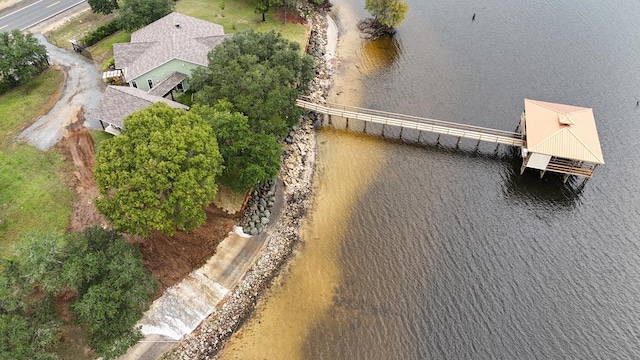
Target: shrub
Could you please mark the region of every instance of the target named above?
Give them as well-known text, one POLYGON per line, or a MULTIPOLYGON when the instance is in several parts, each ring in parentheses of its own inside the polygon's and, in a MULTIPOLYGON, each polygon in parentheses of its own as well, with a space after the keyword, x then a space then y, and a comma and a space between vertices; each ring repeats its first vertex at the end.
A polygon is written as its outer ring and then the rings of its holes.
POLYGON ((110 57, 104 62, 102 66, 102 70, 105 71, 109 70, 115 63, 114 57, 110 57))
POLYGON ((88 47, 95 44, 106 37, 111 35, 120 30, 119 24, 115 20, 101 26, 94 30, 90 32, 81 39, 81 41, 84 47, 88 47))

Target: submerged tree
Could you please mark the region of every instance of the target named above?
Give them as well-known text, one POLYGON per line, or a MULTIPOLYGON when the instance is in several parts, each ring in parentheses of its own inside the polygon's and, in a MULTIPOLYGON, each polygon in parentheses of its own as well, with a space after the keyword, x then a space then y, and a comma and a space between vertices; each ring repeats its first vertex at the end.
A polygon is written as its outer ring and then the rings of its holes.
POLYGON ((395 33, 395 28, 401 24, 405 17, 408 10, 408 4, 401 0, 366 0, 365 8, 373 17, 373 19, 367 19, 362 21, 358 24, 359 28, 373 38, 385 35, 391 35, 395 33))

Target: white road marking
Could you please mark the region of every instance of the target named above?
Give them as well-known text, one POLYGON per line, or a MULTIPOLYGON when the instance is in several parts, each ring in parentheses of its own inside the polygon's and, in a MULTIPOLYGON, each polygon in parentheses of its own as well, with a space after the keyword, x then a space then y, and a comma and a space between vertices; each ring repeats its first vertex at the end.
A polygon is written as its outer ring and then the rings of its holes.
POLYGON ((39 0, 35 2, 20 9, 14 11, 1 17, 0 16, 0 20, 12 15, 26 9, 43 1, 45 0, 39 0))
POLYGON ((56 1, 56 2, 51 4, 46 7, 47 8, 49 8, 54 6, 60 3, 60 1, 56 1))

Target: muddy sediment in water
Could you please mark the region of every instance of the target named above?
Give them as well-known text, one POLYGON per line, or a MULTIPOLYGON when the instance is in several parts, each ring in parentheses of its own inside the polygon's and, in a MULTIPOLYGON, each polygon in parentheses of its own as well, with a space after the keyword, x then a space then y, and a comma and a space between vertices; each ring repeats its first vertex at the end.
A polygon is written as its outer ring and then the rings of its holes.
MULTIPOLYGON (((268 232, 264 250, 252 267, 222 303, 221 307, 202 323, 199 328, 183 341, 180 346, 165 356, 171 359, 205 359, 214 356, 224 345, 227 340, 244 322, 251 314, 258 298, 269 285, 290 257, 296 245, 299 241, 302 222, 311 205, 312 195, 312 181, 315 168, 315 160, 316 142, 314 125, 319 123, 320 117, 315 114, 306 114, 299 126, 290 133, 294 141, 285 148, 280 175, 284 189, 283 193, 284 197, 282 209, 276 223, 268 232)), ((312 31, 308 51, 316 60, 316 78, 313 82, 310 97, 315 101, 325 100, 329 91, 332 68, 325 58, 326 38, 326 13, 312 13, 312 31)))

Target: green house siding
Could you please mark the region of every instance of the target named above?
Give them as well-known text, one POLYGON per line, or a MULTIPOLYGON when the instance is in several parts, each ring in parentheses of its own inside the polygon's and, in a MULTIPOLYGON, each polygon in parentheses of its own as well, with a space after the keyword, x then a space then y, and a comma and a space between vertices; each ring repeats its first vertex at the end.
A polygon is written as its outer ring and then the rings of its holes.
MULTIPOLYGON (((134 79, 130 80, 130 84, 134 80, 138 88, 144 91, 151 90, 148 84, 148 80, 151 80, 154 86, 174 72, 180 72, 190 76, 193 70, 201 66, 196 64, 177 59, 173 59, 162 65, 134 79)), ((188 86, 188 82, 184 81, 185 91, 188 86)))

